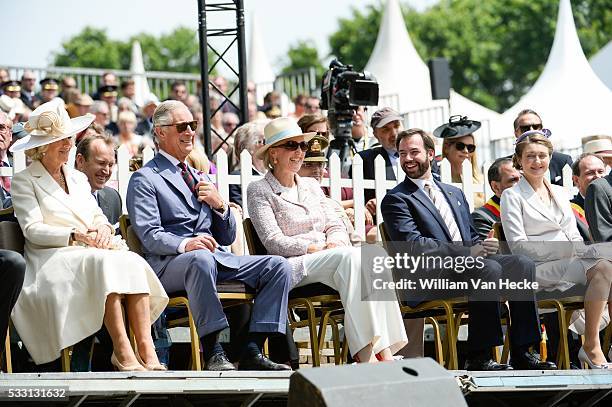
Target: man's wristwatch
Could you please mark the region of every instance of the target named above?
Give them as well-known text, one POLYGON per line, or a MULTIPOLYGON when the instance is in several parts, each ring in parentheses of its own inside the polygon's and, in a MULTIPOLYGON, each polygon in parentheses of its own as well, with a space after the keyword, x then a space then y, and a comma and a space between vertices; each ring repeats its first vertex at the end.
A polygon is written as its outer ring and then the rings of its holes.
POLYGON ((225 201, 222 201, 222 203, 220 207, 214 209, 217 211, 222 214, 225 213, 227 207, 225 201))

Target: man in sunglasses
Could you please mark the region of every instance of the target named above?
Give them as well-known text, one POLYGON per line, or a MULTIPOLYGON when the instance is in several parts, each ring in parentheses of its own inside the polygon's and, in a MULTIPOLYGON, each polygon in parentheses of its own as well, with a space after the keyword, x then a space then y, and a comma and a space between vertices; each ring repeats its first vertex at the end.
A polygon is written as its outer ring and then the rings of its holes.
POLYGON ((247 344, 239 363, 241 370, 290 370, 289 366, 275 363, 262 355, 263 342, 271 335, 285 333, 287 317, 287 298, 290 282, 291 268, 287 260, 278 256, 235 256, 221 247, 230 245, 236 238, 236 220, 214 185, 206 175, 186 165, 185 160, 194 147, 197 124, 188 108, 180 101, 171 100, 160 103, 153 115, 154 133, 160 152, 132 176, 128 185, 127 205, 131 223, 142 244, 143 255, 156 273, 168 294, 186 291, 203 348, 206 370, 235 370, 219 344, 219 333, 229 325, 217 292, 217 282, 238 281, 257 291, 252 312, 247 344))
MULTIPOLYGON (((514 121, 514 133, 516 138, 517 138, 527 131, 534 130, 542 130, 543 126, 540 116, 534 111, 530 109, 526 109, 519 112, 519 113, 514 121)), ((551 183, 562 186, 562 171, 565 165, 572 166, 572 158, 568 155, 559 152, 553 151, 550 161, 549 166, 550 177, 551 183)))

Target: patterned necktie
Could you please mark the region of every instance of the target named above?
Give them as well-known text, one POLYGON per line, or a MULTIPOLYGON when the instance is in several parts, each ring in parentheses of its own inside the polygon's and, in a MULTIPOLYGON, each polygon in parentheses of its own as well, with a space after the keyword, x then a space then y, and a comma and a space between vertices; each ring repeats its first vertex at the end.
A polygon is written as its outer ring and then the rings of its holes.
MULTIPOLYGON (((3 176, 1 177, 3 188, 8 192, 10 192, 11 188, 11 177, 3 176)), ((10 167, 10 165, 4 161, 2 161, 0 165, 2 167, 10 167)))
POLYGON ((429 182, 425 184, 425 189, 435 206, 446 225, 448 229, 451 236, 452 241, 462 241, 461 235, 455 219, 452 213, 449 204, 445 200, 443 193, 438 190, 429 182))
POLYGON ((188 169, 185 163, 179 163, 178 166, 180 168, 182 177, 187 185, 190 191, 194 192, 195 194, 195 187, 197 183, 191 173, 188 169))

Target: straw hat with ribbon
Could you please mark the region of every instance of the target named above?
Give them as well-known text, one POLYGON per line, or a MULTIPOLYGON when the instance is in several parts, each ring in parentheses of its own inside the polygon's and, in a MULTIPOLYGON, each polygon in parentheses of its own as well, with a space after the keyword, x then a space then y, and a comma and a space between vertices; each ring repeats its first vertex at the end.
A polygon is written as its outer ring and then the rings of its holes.
POLYGON ((41 105, 32 112, 27 123, 25 123, 24 130, 29 134, 11 145, 10 152, 27 150, 46 145, 72 136, 88 127, 96 117, 89 113, 85 115, 71 119, 66 111, 64 103, 61 99, 57 98, 41 105))
POLYGON ((306 142, 307 142, 315 136, 315 132, 304 133, 298 125, 296 121, 290 118, 284 117, 280 117, 269 122, 264 129, 265 143, 255 154, 256 158, 262 159, 270 147, 271 147, 285 140, 303 135, 306 142))

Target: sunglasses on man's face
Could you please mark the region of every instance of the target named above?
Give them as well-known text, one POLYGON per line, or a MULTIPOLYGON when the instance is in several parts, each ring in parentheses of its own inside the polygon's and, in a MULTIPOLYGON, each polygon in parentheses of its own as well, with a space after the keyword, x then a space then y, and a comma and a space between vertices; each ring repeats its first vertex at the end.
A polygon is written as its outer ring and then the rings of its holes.
POLYGON ((182 133, 186 131, 188 127, 194 132, 197 128, 198 124, 196 120, 192 121, 165 125, 161 125, 158 127, 175 127, 178 133, 182 133))
POLYGON ((518 129, 520 130, 521 134, 531 130, 540 130, 543 128, 542 123, 537 123, 533 124, 528 124, 519 126, 518 129))
POLYGON ((283 148, 290 151, 294 151, 298 149, 298 148, 305 152, 306 151, 308 150, 308 143, 304 141, 300 142, 292 141, 288 141, 288 142, 274 147, 276 147, 283 148))
POLYGON ((474 144, 466 144, 462 142, 457 142, 455 143, 454 143, 457 150, 462 151, 463 151, 467 148, 468 153, 472 153, 475 151, 476 147, 474 144))

